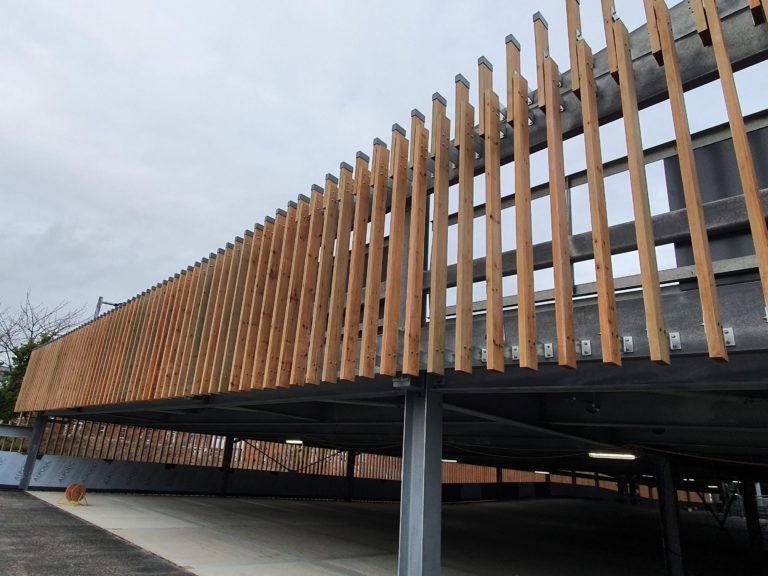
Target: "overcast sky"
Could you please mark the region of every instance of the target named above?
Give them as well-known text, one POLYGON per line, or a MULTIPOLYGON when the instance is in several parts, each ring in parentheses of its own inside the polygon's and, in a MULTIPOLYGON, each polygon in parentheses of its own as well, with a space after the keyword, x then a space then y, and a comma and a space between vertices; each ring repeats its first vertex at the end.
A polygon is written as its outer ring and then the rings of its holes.
MULTIPOLYGON (((353 163, 356 150, 369 152, 375 135, 388 141, 393 121, 409 128, 412 107, 430 113, 432 92, 445 94, 453 111, 454 75, 461 72, 473 82, 472 99, 476 100, 476 60, 484 54, 496 65, 496 91, 504 84, 504 37, 511 32, 523 43, 525 76, 535 85, 532 14, 540 9, 550 22, 552 54, 564 71, 569 68, 563 0, 326 2, 87 1, 0 1, 3 17, 0 39, 0 302, 13 307, 30 290, 33 300, 51 305, 64 300, 93 309, 99 294, 112 301, 122 301, 198 260, 322 181, 326 172, 337 173, 340 160, 353 163)), ((693 130, 724 121, 718 83, 688 96, 691 111, 707 106, 708 114, 692 119, 693 130)), ((673 137, 667 109, 662 105, 643 113, 647 146, 673 137)), ((597 0, 582 1, 583 34, 596 52, 605 45, 597 0)), ((631 30, 644 23, 642 1, 617 0, 619 14, 631 30)), ((606 159, 625 154, 621 122, 605 128, 606 159)), ((755 89, 742 90, 745 113, 761 108, 760 95, 766 93, 765 79, 752 78, 755 89)), ((577 138, 567 145, 568 170, 577 170, 584 140, 577 138)), ((654 210, 664 209, 663 192, 654 196, 654 210)), ((652 169, 651 184, 661 185, 664 175, 652 169)), ((613 211, 626 209, 626 203, 608 200, 613 211)), ((502 194, 511 192, 511 181, 502 177, 502 194)), ((534 160, 534 182, 543 180, 539 168, 534 160)))

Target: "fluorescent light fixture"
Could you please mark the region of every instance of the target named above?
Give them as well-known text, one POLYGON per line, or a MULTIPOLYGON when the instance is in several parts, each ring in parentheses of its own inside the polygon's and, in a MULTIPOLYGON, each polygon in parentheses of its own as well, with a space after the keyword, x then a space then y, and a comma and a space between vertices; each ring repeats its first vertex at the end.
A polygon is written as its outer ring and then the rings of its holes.
POLYGON ((714 485, 708 485, 707 488, 710 489, 718 489, 721 487, 714 485))
POLYGON ((446 463, 456 463, 459 462, 455 459, 445 459, 445 458, 441 460, 443 461, 441 462, 446 463))
POLYGON ((303 440, 299 439, 287 439, 286 442, 286 444, 295 445, 303 445, 303 440))
POLYGON ((534 471, 535 474, 548 475, 551 473, 547 471, 534 471))
POLYGON ((628 460, 634 460, 638 457, 635 454, 627 452, 590 451, 588 454, 590 458, 601 459, 628 460))

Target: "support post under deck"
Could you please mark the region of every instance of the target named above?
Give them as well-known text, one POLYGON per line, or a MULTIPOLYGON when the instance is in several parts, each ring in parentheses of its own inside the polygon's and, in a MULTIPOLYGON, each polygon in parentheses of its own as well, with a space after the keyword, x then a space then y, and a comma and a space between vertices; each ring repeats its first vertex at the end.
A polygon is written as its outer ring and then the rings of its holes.
POLYGON ((221 469, 222 475, 219 495, 223 496, 227 494, 229 478, 231 471, 234 442, 234 437, 230 435, 225 436, 225 443, 221 469))
POLYGON ((742 480, 740 486, 744 507, 750 547, 754 551, 758 551, 762 550, 762 538, 757 500, 756 486, 754 480, 742 480))
POLYGON ((668 459, 660 458, 657 463, 657 471, 656 475, 662 526, 663 543, 667 576, 685 576, 685 571, 680 538, 677 494, 674 482, 671 465, 668 459))
POLYGON ((354 491, 355 469, 357 452, 350 450, 347 454, 346 478, 347 482, 347 501, 352 501, 354 497, 354 491))
POLYGON ((428 388, 421 390, 407 390, 405 396, 403 449, 398 576, 436 576, 440 574, 441 560, 441 515, 442 493, 441 463, 442 453, 442 423, 443 417, 442 394, 428 388))
POLYGON ((43 412, 39 412, 36 416, 31 436, 29 442, 25 463, 19 485, 19 489, 27 491, 29 487, 45 429, 47 421, 47 418, 43 412))

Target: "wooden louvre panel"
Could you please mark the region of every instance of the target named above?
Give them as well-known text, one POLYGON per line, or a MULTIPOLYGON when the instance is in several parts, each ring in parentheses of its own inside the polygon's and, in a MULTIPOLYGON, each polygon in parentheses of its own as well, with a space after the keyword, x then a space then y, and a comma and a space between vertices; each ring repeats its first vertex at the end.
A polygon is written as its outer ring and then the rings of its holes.
POLYGON ((493 67, 489 60, 483 56, 478 59, 478 99, 479 119, 478 132, 479 136, 484 137, 488 128, 487 118, 485 117, 484 110, 486 109, 488 92, 493 90, 493 67))
POLYGON ((578 63, 581 86, 581 103, 584 131, 590 209, 595 268, 598 296, 598 309, 602 355, 603 362, 617 366, 621 365, 621 350, 619 346, 619 329, 616 308, 616 298, 614 288, 610 238, 609 234, 600 136, 600 132, 592 52, 587 42, 581 39, 578 43, 578 63))
POLYGON ((205 311, 201 318, 200 333, 196 337, 195 364, 192 370, 192 384, 190 392, 194 394, 200 394, 203 386, 203 377, 205 366, 205 362, 213 324, 215 320, 215 313, 221 281, 226 266, 224 249, 218 249, 215 260, 212 264, 212 273, 207 291, 207 297, 205 311))
POLYGON ((445 373, 446 331, 447 254, 448 240, 450 121, 446 116, 447 101, 437 92, 433 97, 432 120, 432 154, 434 158, 433 213, 431 260, 430 264, 429 315, 427 361, 427 369, 429 373, 441 375, 445 373))
POLYGON ((429 146, 429 132, 425 126, 425 117, 417 110, 413 110, 412 117, 413 163, 410 226, 408 241, 407 274, 406 282, 403 359, 402 374, 418 376, 420 372, 421 332, 424 317, 423 294, 425 259, 425 246, 427 207, 427 162, 429 146))
MULTIPOLYGON (((322 362, 322 371, 321 380, 328 382, 337 382, 340 363, 342 327, 344 316, 344 305, 346 300, 347 286, 349 280, 350 244, 355 209, 354 194, 355 181, 353 177, 354 167, 342 162, 340 169, 338 229, 329 307, 327 331, 322 362)), ((314 370, 310 360, 310 371, 314 370)), ((357 309, 359 314, 359 303, 357 309)))
POLYGON ((278 233, 277 220, 272 217, 265 219, 263 238, 253 277, 246 286, 246 302, 250 299, 250 310, 244 310, 242 321, 238 329, 238 340, 233 361, 232 374, 230 385, 230 390, 244 390, 250 387, 257 338, 262 306, 265 296, 265 288, 268 278, 267 271, 269 267, 271 254, 275 246, 275 237, 278 233))
POLYGON ((398 348, 401 325, 401 298, 404 263, 404 245, 406 241, 406 197, 408 185, 408 172, 409 143, 404 129, 395 123, 392 132, 392 151, 391 155, 392 177, 392 190, 387 251, 387 263, 381 346, 381 360, 379 372, 383 375, 394 376, 398 368, 398 348))
POLYGON ((194 320, 194 329, 191 347, 189 357, 187 361, 188 366, 186 374, 182 373, 181 376, 184 383, 183 395, 188 395, 193 393, 195 372, 197 367, 197 361, 200 354, 202 335, 208 313, 209 306, 212 306, 211 299, 211 291, 215 274, 216 264, 219 254, 217 253, 211 253, 208 258, 208 261, 203 264, 207 266, 206 274, 201 281, 203 290, 200 297, 201 301, 197 316, 194 320))
POLYGON ((194 337, 195 326, 200 308, 207 270, 207 261, 203 263, 197 261, 194 266, 193 279, 188 298, 188 305, 184 316, 181 334, 180 348, 178 352, 171 379, 172 396, 183 396, 185 379, 189 363, 189 358, 194 337))
POLYGON ((321 382, 322 370, 323 346, 327 341, 326 334, 328 326, 334 268, 334 252, 338 230, 339 212, 339 200, 344 187, 349 187, 351 191, 350 172, 343 170, 340 175, 342 180, 330 179, 334 186, 327 186, 326 197, 324 204, 324 213, 321 244, 318 259, 317 285, 308 343, 305 381, 310 384, 317 384, 321 382))
POLYGON ((659 35, 676 139, 686 207, 705 329, 710 358, 725 361, 728 357, 723 335, 708 237, 704 218, 698 177, 689 127, 686 107, 676 48, 667 6, 662 0, 647 0, 646 6, 652 2, 653 9, 649 15, 656 23, 659 35))
POLYGON ((288 299, 287 293, 294 253, 295 241, 299 224, 298 217, 298 204, 290 202, 287 209, 285 232, 283 239, 280 257, 274 268, 275 276, 272 286, 267 288, 266 293, 271 295, 271 301, 264 304, 259 332, 258 347, 256 352, 252 383, 252 388, 275 388, 275 378, 281 342, 283 322, 288 299))
POLYGON ((745 125, 731 63, 716 2, 712 0, 703 0, 706 11, 713 46, 722 86, 742 188, 744 196, 762 285, 764 306, 768 306, 768 232, 754 163, 745 125))
POLYGON ((359 376, 367 378, 373 378, 375 374, 377 347, 378 324, 380 312, 380 292, 382 275, 384 232, 388 186, 388 170, 390 153, 383 141, 377 139, 374 144, 374 150, 372 171, 373 189, 370 241, 368 249, 368 262, 366 276, 365 296, 359 371, 359 376))
POLYGON ((472 312, 473 290, 473 243, 474 209, 474 109, 468 100, 468 91, 469 83, 462 77, 457 77, 456 90, 459 113, 456 131, 461 133, 461 141, 467 144, 459 147, 459 197, 457 275, 457 292, 455 340, 455 370, 471 374, 473 361, 472 336, 473 321, 472 312))
POLYGON ((487 303, 486 328, 487 370, 504 372, 504 328, 502 272, 501 205, 500 162, 500 136, 499 127, 500 109, 498 96, 489 88, 485 96, 485 109, 481 112, 485 116, 486 130, 484 137, 485 147, 486 220, 486 299, 487 303))
POLYGON ((274 340, 270 342, 270 358, 276 351, 279 355, 274 370, 275 387, 287 387, 289 383, 291 365, 295 341, 305 262, 310 231, 311 217, 313 211, 322 195, 317 192, 313 192, 313 199, 303 196, 299 197, 298 220, 298 227, 293 250, 293 255, 289 283, 285 288, 288 298, 285 313, 274 320, 283 324, 281 341, 274 340))
POLYGON ((568 203, 566 197, 559 85, 559 71, 552 58, 546 58, 543 63, 546 78, 547 106, 546 114, 549 169, 550 200, 555 299, 555 310, 559 365, 570 368, 576 368, 576 358, 573 317, 573 286, 569 244, 568 203))
POLYGON ((245 231, 243 251, 238 270, 229 324, 227 330, 221 371, 218 381, 218 391, 223 392, 229 390, 232 377, 233 364, 238 341, 238 334, 245 315, 250 313, 256 266, 258 262, 258 255, 263 237, 263 226, 257 224, 254 231, 245 231))
POLYGON ((296 331, 296 339, 289 379, 291 385, 301 386, 305 384, 306 373, 308 362, 308 349, 314 305, 316 297, 317 282, 319 270, 319 258, 323 232, 324 215, 328 211, 327 202, 336 202, 338 183, 337 178, 329 174, 326 177, 324 195, 314 194, 310 224, 310 230, 306 253, 306 259, 303 272, 302 289, 296 331))
POLYGON ((662 304, 654 237, 648 190, 634 73, 631 56, 629 34, 623 22, 619 20, 614 25, 619 73, 621 97, 627 147, 627 154, 641 276, 647 335, 651 360, 660 364, 669 364, 670 356, 668 337, 662 304))
POLYGON ((366 241, 370 207, 370 185, 371 175, 368 168, 370 159, 363 153, 358 151, 355 169, 355 207, 352 246, 350 258, 349 279, 346 297, 340 378, 349 381, 355 380, 358 358, 358 351, 359 329, 363 288, 363 280, 366 268, 366 241))

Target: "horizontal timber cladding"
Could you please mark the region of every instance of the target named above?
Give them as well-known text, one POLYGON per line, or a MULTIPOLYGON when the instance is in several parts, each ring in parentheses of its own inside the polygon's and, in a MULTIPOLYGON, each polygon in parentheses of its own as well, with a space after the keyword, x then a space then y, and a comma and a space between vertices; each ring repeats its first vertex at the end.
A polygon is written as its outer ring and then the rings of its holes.
MULTIPOLYGON (((606 48, 594 55, 582 33, 579 0, 564 0, 570 70, 563 75, 549 52, 549 26, 541 13, 533 16, 534 44, 525 50, 511 34, 505 39, 506 71, 494 81, 494 67, 484 56, 478 60, 476 89, 462 74, 456 76, 454 103, 434 93, 430 120, 414 109, 409 130, 395 123, 389 142, 376 138, 369 154, 358 152, 354 166, 342 161, 338 176, 327 174, 325 181, 221 248, 92 321, 33 351, 16 410, 29 412, 232 392, 366 379, 475 370, 506 371, 512 365, 535 371, 545 361, 575 370, 585 357, 574 316, 574 261, 592 260, 595 271, 594 359, 620 367, 623 355, 616 291, 612 255, 637 249, 644 314, 644 356, 661 366, 671 362, 656 254, 655 217, 651 215, 639 110, 668 97, 681 170, 687 225, 683 240, 691 243, 701 308, 709 357, 728 360, 715 275, 723 263, 711 260, 708 221, 715 204, 703 205, 684 91, 720 78, 744 201, 745 226, 751 233, 756 253, 748 270, 758 272, 764 301, 751 303, 762 314, 768 301, 768 235, 764 205, 733 73, 768 57, 768 36, 765 32, 765 2, 742 0, 699 0, 668 8, 664 0, 643 0, 648 23, 630 34, 611 0, 600 2, 606 48), (608 219, 600 125, 623 116, 627 158, 609 163, 613 174, 619 161, 628 175, 634 238, 618 246, 608 219), (571 177, 565 173, 563 141, 582 134, 587 165, 584 177, 588 202, 571 206, 571 177), (546 351, 537 332, 537 304, 546 292, 555 305, 555 340, 546 351), (547 146, 548 186, 531 189, 531 154, 547 146), (590 222, 591 249, 575 242, 571 229, 576 209, 581 222, 590 222), (535 292, 534 268, 551 270, 553 291, 535 292), (523 55, 536 64, 536 91, 530 93, 521 66, 523 55), (548 195, 549 217, 533 221, 534 201, 548 195), (533 246, 535 228, 548 228, 552 241, 533 246), (484 204, 475 203, 475 177, 483 176, 484 204), (504 307, 517 306, 517 325, 505 324, 504 307), (485 292, 485 301, 476 303, 474 284, 482 281, 485 292), (485 241, 474 240, 476 219, 480 218, 485 241), (516 293, 506 286, 505 277, 515 276, 516 293), (514 240, 515 251, 501 252, 508 240, 514 240), (456 249, 455 261, 449 262, 449 248, 456 249), (515 170, 501 170, 513 160, 515 170)), ((145 432, 146 438, 160 438, 164 432, 145 432)))

